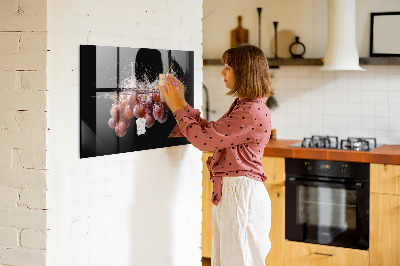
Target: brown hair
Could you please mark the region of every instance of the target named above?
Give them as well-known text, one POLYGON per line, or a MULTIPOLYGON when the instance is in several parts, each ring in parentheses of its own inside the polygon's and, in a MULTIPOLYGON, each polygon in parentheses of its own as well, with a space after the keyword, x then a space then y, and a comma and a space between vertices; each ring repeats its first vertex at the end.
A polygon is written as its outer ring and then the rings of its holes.
POLYGON ((262 50, 255 46, 251 45, 241 45, 234 48, 230 48, 223 53, 221 59, 223 63, 228 65, 234 70, 235 80, 234 88, 229 91, 226 95, 233 95, 240 98, 250 98, 252 99, 262 97, 268 97, 274 94, 271 87, 271 80, 269 70, 268 62, 262 50))

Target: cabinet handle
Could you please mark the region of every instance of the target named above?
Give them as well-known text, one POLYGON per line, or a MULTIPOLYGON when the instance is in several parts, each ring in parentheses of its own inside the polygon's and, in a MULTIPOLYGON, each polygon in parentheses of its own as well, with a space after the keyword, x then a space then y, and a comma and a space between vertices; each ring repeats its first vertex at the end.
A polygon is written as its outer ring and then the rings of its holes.
POLYGON ((313 253, 317 255, 331 256, 335 256, 335 254, 331 254, 316 252, 313 253))

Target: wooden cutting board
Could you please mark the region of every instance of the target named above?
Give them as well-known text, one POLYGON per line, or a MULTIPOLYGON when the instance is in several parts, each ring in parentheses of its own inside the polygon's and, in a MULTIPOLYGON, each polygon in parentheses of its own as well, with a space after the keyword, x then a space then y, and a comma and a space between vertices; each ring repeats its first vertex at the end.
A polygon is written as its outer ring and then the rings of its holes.
POLYGON ((248 39, 249 31, 241 26, 242 17, 240 16, 238 16, 238 27, 236 28, 237 29, 231 30, 231 48, 235 47, 239 44, 241 44, 248 43, 248 39))

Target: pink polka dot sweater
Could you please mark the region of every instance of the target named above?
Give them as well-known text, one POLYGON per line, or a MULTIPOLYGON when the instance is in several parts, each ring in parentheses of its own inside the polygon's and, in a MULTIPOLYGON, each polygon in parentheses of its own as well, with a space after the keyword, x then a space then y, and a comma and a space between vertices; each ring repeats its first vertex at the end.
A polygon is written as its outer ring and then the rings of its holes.
POLYGON ((191 144, 202 151, 214 151, 214 155, 209 157, 207 161, 207 166, 210 173, 210 178, 213 183, 213 193, 211 201, 214 205, 218 205, 222 197, 221 181, 224 176, 245 176, 263 182, 267 179, 261 161, 264 150, 270 138, 271 122, 270 111, 266 105, 267 97, 252 99, 242 99, 236 98, 228 111, 216 122, 210 122, 200 117, 200 111, 192 108, 189 104, 184 109, 179 109, 174 112, 174 116, 179 123, 172 131, 169 137, 186 137, 191 144))

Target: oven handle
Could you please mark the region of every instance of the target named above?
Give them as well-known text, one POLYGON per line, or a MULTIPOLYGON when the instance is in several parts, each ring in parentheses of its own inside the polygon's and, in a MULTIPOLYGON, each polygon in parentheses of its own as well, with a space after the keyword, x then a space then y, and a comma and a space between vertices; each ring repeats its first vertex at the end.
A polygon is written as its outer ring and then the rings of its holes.
POLYGON ((361 182, 355 182, 357 183, 351 182, 352 183, 346 182, 325 181, 317 180, 315 181, 305 180, 302 178, 292 177, 288 177, 287 180, 288 181, 300 183, 306 185, 320 185, 318 184, 325 185, 330 185, 330 184, 334 185, 338 185, 350 188, 356 189, 360 189, 363 187, 363 183, 361 182))

